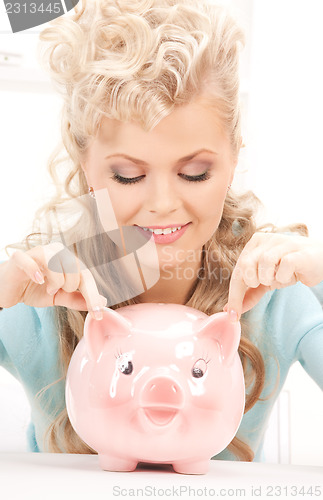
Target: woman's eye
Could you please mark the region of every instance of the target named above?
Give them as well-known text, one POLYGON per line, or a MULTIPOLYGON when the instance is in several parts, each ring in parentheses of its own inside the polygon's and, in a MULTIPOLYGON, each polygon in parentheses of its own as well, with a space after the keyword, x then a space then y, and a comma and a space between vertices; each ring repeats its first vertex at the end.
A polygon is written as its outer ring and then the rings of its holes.
MULTIPOLYGON (((119 183, 124 184, 133 184, 138 182, 142 180, 145 176, 146 175, 142 175, 137 177, 124 177, 119 174, 115 172, 114 171, 112 178, 114 180, 119 183)), ((209 170, 208 170, 203 173, 195 176, 191 176, 183 173, 178 174, 181 178, 188 181, 189 182, 197 182, 209 180, 210 176, 209 170)))
POLYGON ((116 173, 114 173, 112 177, 113 180, 122 184, 133 184, 140 181, 141 179, 145 177, 145 175, 143 175, 136 177, 131 178, 123 177, 116 173))
POLYGON ((190 182, 196 182, 208 180, 210 177, 209 171, 208 170, 203 173, 196 176, 191 176, 184 174, 178 174, 180 177, 190 182))

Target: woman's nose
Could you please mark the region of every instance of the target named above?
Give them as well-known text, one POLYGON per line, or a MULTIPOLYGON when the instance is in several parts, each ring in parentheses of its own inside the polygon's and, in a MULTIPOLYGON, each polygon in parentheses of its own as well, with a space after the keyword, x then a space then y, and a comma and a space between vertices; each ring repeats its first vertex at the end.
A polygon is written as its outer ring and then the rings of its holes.
POLYGON ((170 213, 177 210, 181 205, 181 200, 179 194, 176 189, 172 180, 164 177, 159 177, 152 182, 149 186, 146 201, 146 209, 151 212, 157 213, 161 215, 170 213))

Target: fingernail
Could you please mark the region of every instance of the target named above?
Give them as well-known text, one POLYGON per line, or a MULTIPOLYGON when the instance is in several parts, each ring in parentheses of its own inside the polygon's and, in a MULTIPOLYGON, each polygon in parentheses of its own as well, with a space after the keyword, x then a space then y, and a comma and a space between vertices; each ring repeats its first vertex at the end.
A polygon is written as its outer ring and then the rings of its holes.
POLYGON ((235 322, 239 321, 238 320, 238 313, 234 310, 230 310, 229 315, 230 321, 235 322))
POLYGON ((97 320, 102 320, 103 318, 103 313, 101 308, 99 307, 95 307, 91 312, 93 318, 97 320))
POLYGON ((34 277, 35 281, 39 284, 44 284, 45 280, 44 282, 44 277, 41 273, 37 271, 36 273, 35 271, 34 277))

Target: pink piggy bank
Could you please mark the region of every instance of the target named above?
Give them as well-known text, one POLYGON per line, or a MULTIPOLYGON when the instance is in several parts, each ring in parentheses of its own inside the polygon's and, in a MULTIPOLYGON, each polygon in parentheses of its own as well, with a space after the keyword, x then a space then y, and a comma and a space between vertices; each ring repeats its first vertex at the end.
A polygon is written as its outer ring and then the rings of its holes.
POLYGON ((84 337, 77 346, 70 362, 66 383, 66 404, 71 423, 78 435, 91 447, 98 452, 100 465, 104 470, 117 471, 133 471, 139 462, 171 464, 176 472, 188 474, 202 474, 207 472, 210 458, 224 449, 235 436, 243 415, 245 402, 245 388, 243 371, 238 352, 241 330, 239 322, 230 323, 227 313, 219 313, 209 316, 193 308, 177 304, 145 303, 120 308, 116 310, 105 308, 103 321, 96 321, 87 315, 84 328, 84 337))

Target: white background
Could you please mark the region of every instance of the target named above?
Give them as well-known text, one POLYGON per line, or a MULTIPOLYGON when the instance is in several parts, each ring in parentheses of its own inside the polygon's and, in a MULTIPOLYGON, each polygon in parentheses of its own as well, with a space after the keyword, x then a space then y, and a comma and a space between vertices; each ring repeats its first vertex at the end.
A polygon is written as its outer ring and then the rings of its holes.
MULTIPOLYGON (((300 222, 307 223, 312 236, 322 240, 322 217, 321 198, 323 170, 322 157, 323 76, 322 63, 323 32, 322 28, 323 4, 321 0, 234 0, 221 3, 239 5, 239 19, 245 27, 248 41, 241 70, 244 111, 244 126, 243 135, 246 146, 241 155, 241 159, 233 187, 252 189, 266 206, 260 222, 270 221, 278 225, 300 222)), ((0 258, 7 258, 2 250, 5 244, 19 240, 30 231, 34 212, 43 202, 52 190, 46 168, 47 159, 59 139, 61 98, 55 95, 48 80, 37 68, 35 53, 38 28, 13 35, 7 18, 2 9, 0 17, 0 53, 11 53, 22 54, 22 64, 16 67, 0 61, 0 140, 1 190, 0 207, 1 213, 0 258)), ((280 409, 275 410, 268 436, 269 460, 299 464, 323 465, 323 433, 321 424, 323 415, 323 394, 300 367, 294 366, 288 379, 280 409), (277 415, 285 422, 287 414, 289 430, 283 444, 277 421, 277 415)), ((0 389, 2 404, 0 419, 0 450, 18 450, 24 447, 24 429, 28 420, 28 407, 20 386, 0 371, 0 389)))

